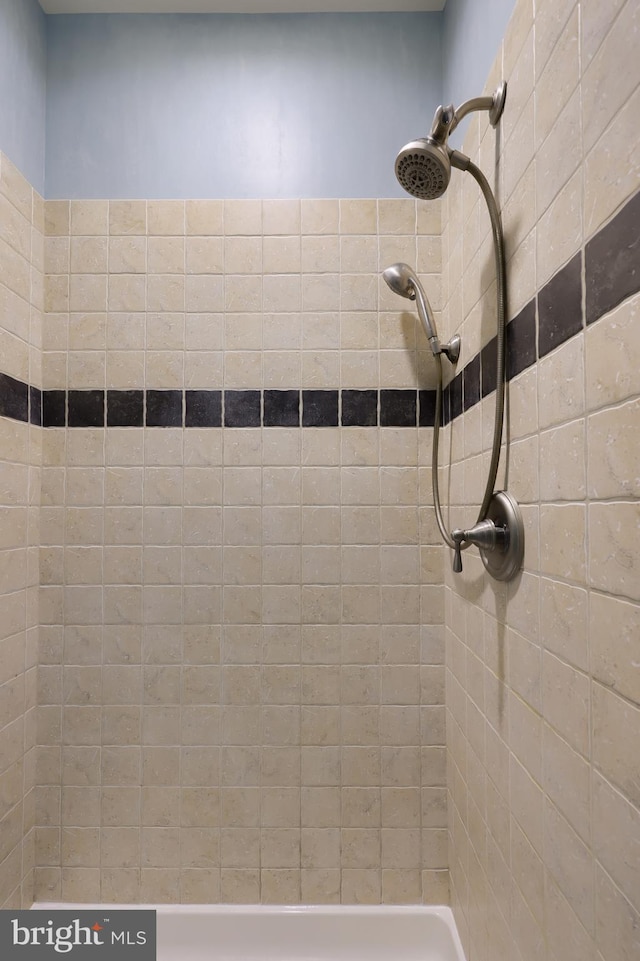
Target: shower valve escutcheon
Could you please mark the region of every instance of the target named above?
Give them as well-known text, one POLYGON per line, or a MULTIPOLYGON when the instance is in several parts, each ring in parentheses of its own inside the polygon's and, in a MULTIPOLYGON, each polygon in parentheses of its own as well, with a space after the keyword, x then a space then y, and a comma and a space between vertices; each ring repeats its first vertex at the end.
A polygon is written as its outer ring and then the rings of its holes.
POLYGON ((475 545, 480 549, 481 558, 486 569, 497 580, 509 580, 516 576, 522 565, 524 546, 524 530, 521 512, 516 500, 505 490, 494 493, 489 506, 486 518, 480 521, 468 530, 456 529, 451 534, 454 544, 453 572, 462 573, 462 551, 465 546, 475 545))

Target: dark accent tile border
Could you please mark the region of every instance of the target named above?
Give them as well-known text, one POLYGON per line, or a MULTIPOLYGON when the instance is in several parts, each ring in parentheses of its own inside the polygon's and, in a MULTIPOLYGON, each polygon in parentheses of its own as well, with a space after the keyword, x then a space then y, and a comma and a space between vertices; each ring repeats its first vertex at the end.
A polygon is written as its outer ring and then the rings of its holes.
MULTIPOLYGON (((183 427, 334 427, 338 426, 433 427, 435 413, 435 391, 410 389, 278 390, 41 390, 0 372, 0 416, 47 427, 183 427)), ((614 216, 585 246, 584 263, 581 250, 555 274, 507 325, 505 351, 507 381, 534 365, 536 361, 579 332, 597 319, 640 290, 640 190, 614 216), (584 310, 582 294, 582 274, 585 278, 584 310)), ((443 392, 442 423, 448 424, 496 388, 495 336, 452 380, 443 392)))
POLYGON ((344 389, 341 394, 342 408, 341 423, 343 427, 378 426, 378 390, 370 390, 344 389))
POLYGON ((263 423, 265 427, 296 427, 300 425, 300 390, 280 390, 266 389, 263 396, 263 423))
POLYGON ((387 427, 417 427, 417 391, 400 389, 380 389, 380 426, 387 427))
POLYGON ((436 390, 420 390, 418 393, 418 427, 433 427, 435 423, 436 390))
POLYGON ((42 393, 41 389, 31 386, 29 389, 29 420, 32 425, 37 426, 42 426, 42 393))
POLYGON ((463 410, 463 371, 459 371, 447 387, 449 398, 449 419, 452 421, 462 414, 463 410))
POLYGON ((105 422, 105 392, 101 390, 69 390, 67 395, 68 413, 68 427, 103 427, 105 422))
POLYGON ((144 390, 107 390, 107 426, 118 427, 141 427, 144 423, 144 390))
POLYGON ((538 293, 538 356, 542 357, 583 329, 582 292, 582 254, 580 250, 572 259, 552 277, 538 293))
POLYGON ((465 368, 463 374, 463 407, 466 412, 468 410, 480 401, 481 391, 481 355, 477 354, 469 363, 465 368))
POLYGON ((146 427, 183 427, 183 390, 146 390, 146 427))
POLYGON ((222 427, 222 392, 218 390, 185 390, 185 427, 222 427))
POLYGON ((0 415, 13 419, 26 422, 29 416, 29 389, 26 384, 6 374, 0 374, 0 415))
POLYGON ((586 299, 586 324, 591 324, 640 288, 640 191, 587 243, 585 251, 586 299))
POLYGON ((42 395, 43 411, 42 421, 43 427, 66 427, 66 391, 62 390, 45 390, 42 395))
POLYGON ((257 390, 233 390, 224 392, 224 426, 238 428, 261 427, 261 392, 257 390))
MULTIPOLYGON (((506 374, 508 381, 529 367, 534 365, 536 361, 536 302, 532 299, 506 327, 506 374)), ((494 373, 494 390, 495 388, 495 371, 494 373)))
POLYGON ((339 425, 339 390, 302 390, 302 427, 335 427, 339 425))
POLYGON ((497 337, 494 336, 482 349, 480 354, 481 380, 481 397, 484 398, 496 389, 497 379, 497 337))

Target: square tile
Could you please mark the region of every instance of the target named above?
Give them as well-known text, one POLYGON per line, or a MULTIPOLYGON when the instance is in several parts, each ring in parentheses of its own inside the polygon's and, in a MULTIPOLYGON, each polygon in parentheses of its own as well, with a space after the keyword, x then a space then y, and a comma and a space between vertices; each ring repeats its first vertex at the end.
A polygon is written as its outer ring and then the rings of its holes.
POLYGON ((43 407, 43 427, 62 427, 66 426, 66 391, 62 390, 45 390, 42 395, 43 407))
POLYGON ((306 427, 338 427, 338 390, 304 390, 302 394, 303 406, 302 425, 306 427))
POLYGON ((479 402, 480 398, 480 376, 481 372, 480 359, 480 354, 476 354, 475 356, 465 368, 463 372, 464 387, 463 388, 463 402, 465 411, 469 409, 479 402))
POLYGON ((507 381, 511 379, 535 363, 536 359, 536 335, 535 300, 532 299, 507 325, 506 334, 506 356, 505 360, 507 381))
POLYGON ((28 420, 29 398, 29 387, 21 381, 0 372, 0 416, 8 417, 26 422, 28 420))
POLYGON ((218 390, 186 390, 185 395, 185 427, 222 427, 222 392, 218 390))
POLYGON ((342 393, 342 427, 361 426, 377 426, 378 420, 378 391, 373 389, 358 390, 344 389, 342 393))
POLYGON ((300 423, 300 392, 296 390, 264 390, 264 426, 297 427, 300 423))
POLYGON ((417 392, 413 390, 403 390, 381 389, 380 394, 380 426, 403 427, 415 427, 417 423, 417 392))
POLYGON ((182 390, 147 390, 146 395, 146 427, 181 427, 183 422, 182 417, 182 390))
POLYGON ((144 391, 132 389, 133 390, 107 390, 107 426, 114 427, 142 427, 144 423, 144 391))
POLYGON ((100 390, 68 390, 68 427, 103 427, 105 414, 104 407, 105 402, 104 391, 100 390))
POLYGON ((261 394, 259 390, 226 390, 224 394, 224 427, 240 428, 245 427, 259 427, 261 423, 261 394))
POLYGON ((587 243, 585 251, 586 299, 586 314, 587 324, 591 324, 626 298, 640 289, 640 191, 620 210, 620 212, 587 243))
POLYGON ((436 390, 421 390, 418 392, 419 414, 419 419, 418 423, 420 427, 433 427, 435 424, 436 394, 436 390))
POLYGON ((461 371, 456 376, 449 385, 450 418, 453 420, 462 414, 463 410, 463 372, 461 371))
POLYGON ((538 293, 538 308, 539 322, 538 343, 539 357, 544 356, 556 347, 580 331, 583 325, 582 312, 582 253, 578 252, 571 261, 558 271, 538 293))
POLYGON ((31 386, 29 388, 29 422, 33 425, 42 426, 42 391, 38 388, 31 386))

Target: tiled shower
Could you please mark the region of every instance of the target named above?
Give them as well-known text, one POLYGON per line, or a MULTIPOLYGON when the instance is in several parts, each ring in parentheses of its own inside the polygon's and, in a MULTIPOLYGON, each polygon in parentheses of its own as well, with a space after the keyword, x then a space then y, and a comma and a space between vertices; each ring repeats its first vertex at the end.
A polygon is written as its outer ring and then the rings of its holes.
POLYGON ((523 573, 508 585, 489 580, 475 551, 465 552, 463 575, 454 575, 435 523, 430 479, 435 380, 417 319, 381 283, 380 270, 395 260, 416 264, 445 336, 462 333, 463 354, 446 393, 441 485, 454 527, 473 514, 489 456, 494 396, 494 280, 488 221, 473 180, 456 171, 442 202, 405 199, 43 199, 6 155, 0 156, 0 478, 0 902, 7 907, 46 901, 451 903, 469 961, 513 958, 561 961, 632 961, 640 947, 639 679, 638 426, 638 129, 637 4, 517 0, 484 89, 508 80, 507 108, 496 135, 483 117, 472 120, 462 148, 490 175, 502 211, 508 255, 507 421, 500 480, 520 501, 527 532, 523 573))

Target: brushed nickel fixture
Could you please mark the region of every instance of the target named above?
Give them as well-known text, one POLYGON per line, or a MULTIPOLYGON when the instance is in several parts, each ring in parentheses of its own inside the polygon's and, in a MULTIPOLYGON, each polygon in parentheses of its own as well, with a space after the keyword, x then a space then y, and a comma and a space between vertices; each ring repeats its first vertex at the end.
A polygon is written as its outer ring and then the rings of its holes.
POLYGON ((383 272, 383 277, 390 289, 400 295, 416 302, 419 317, 432 350, 434 356, 444 353, 453 365, 458 362, 460 352, 461 340, 460 335, 454 335, 446 345, 441 345, 439 341, 434 317, 429 301, 419 280, 412 268, 404 263, 396 263, 386 268, 383 272))
POLYGON ((454 549, 453 572, 462 572, 461 550, 463 544, 478 546, 484 566, 488 573, 496 579, 508 581, 516 576, 522 565, 524 546, 524 531, 521 513, 516 500, 506 490, 493 493, 485 519, 478 522, 469 530, 455 529, 451 535, 455 545, 454 549))
POLYGON ((444 352, 453 364, 458 360, 461 339, 456 336, 444 347, 440 346, 428 300, 413 271, 405 264, 395 264, 385 270, 382 275, 393 291, 416 301, 419 315, 433 351, 438 374, 432 460, 432 480, 437 523, 444 542, 454 551, 453 571, 462 572, 462 551, 474 544, 479 547, 485 568, 496 579, 509 580, 516 576, 521 566, 524 546, 524 530, 521 513, 515 499, 506 491, 494 492, 500 455, 504 416, 505 381, 506 275, 503 234, 500 215, 494 195, 484 174, 466 155, 449 147, 448 138, 465 116, 474 111, 488 111, 491 125, 495 127, 502 116, 506 97, 506 82, 502 81, 493 94, 468 100, 456 109, 451 105, 437 107, 429 136, 408 143, 398 154, 395 165, 396 175, 401 186, 415 198, 429 200, 442 196, 450 182, 452 167, 468 172, 474 177, 485 199, 492 227, 497 288, 496 385, 496 400, 492 452, 485 491, 476 523, 471 527, 450 532, 445 528, 440 500, 438 470, 439 433, 442 414, 443 377, 441 356, 444 352))

